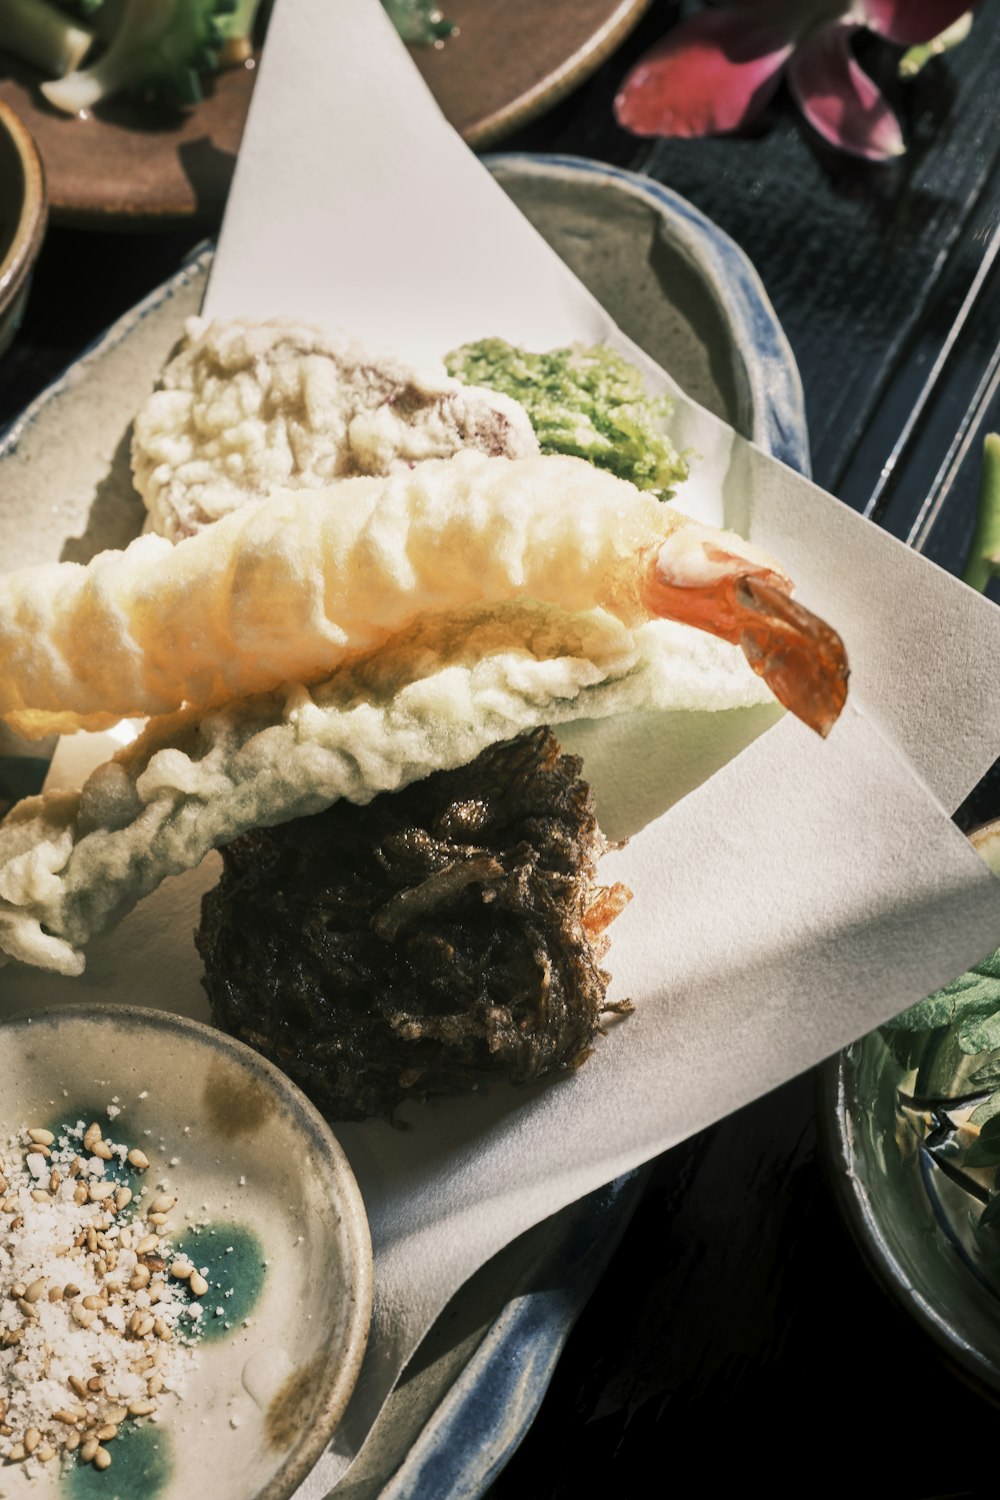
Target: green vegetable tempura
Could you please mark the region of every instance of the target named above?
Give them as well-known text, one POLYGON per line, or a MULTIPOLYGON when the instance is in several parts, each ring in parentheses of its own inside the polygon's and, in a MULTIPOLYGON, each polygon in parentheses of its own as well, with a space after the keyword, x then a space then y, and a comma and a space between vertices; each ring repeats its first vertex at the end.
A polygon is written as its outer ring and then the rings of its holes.
POLYGON ((579 457, 665 499, 672 497, 674 487, 688 477, 687 456, 677 453, 662 427, 672 405, 670 398, 649 396, 638 371, 617 353, 605 347, 574 346, 540 354, 525 351, 495 337, 461 346, 444 358, 449 373, 465 383, 487 387, 518 400, 528 414, 543 453, 556 453, 579 457))

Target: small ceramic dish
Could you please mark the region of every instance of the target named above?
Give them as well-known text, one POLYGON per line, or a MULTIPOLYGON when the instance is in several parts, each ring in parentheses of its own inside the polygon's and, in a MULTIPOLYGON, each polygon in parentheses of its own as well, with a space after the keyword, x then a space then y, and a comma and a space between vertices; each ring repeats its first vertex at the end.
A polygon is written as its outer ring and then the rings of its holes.
MULTIPOLYGON (((60 1134, 80 1122, 98 1122, 106 1140, 143 1152, 150 1166, 128 1177, 137 1207, 165 1192, 178 1199, 160 1233, 203 1272, 209 1285, 181 1394, 163 1398, 158 1421, 123 1422, 118 1438, 105 1444, 113 1462, 106 1476, 76 1459, 50 1460, 33 1479, 21 1463, 4 1464, 0 1482, 5 1497, 105 1494, 142 1500, 185 1500, 208 1493, 216 1500, 283 1500, 298 1487, 330 1439, 353 1389, 364 1351, 371 1312, 371 1248, 364 1206, 346 1158, 321 1116, 278 1070, 247 1047, 200 1023, 157 1011, 110 1006, 71 1006, 12 1019, 0 1026, 0 1133, 5 1143, 32 1126, 60 1134)), ((10 1218, 0 1214, 0 1237, 10 1238, 10 1218)))
MULTIPOLYGON (((821 1071, 823 1140, 830 1176, 842 1215, 877 1279, 933 1340, 948 1365, 983 1395, 1000 1402, 1000 1237, 982 1221, 985 1207, 997 1185, 997 1167, 982 1169, 968 1153, 980 1130, 969 1117, 996 1089, 982 1080, 995 1069, 998 1053, 970 1053, 960 1045, 958 1024, 917 1031, 883 1028, 866 1035, 836 1056, 821 1071)), ((993 870, 1000 874, 1000 821, 972 834, 970 839, 993 870)))
POLYGON ((44 236, 46 221, 46 202, 44 178, 41 161, 32 138, 19 116, 0 99, 0 355, 8 347, 20 323, 26 303, 32 270, 44 236))

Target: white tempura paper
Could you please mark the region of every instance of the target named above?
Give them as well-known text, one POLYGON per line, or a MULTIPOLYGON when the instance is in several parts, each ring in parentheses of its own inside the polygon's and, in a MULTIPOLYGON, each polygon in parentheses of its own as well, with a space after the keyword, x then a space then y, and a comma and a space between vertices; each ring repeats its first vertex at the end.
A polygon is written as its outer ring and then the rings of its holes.
MULTIPOLYGON (((1000 754, 1000 612, 679 397, 674 430, 700 456, 684 507, 747 531, 788 565, 802 599, 842 630, 853 666, 850 705, 826 743, 787 717, 665 814, 670 725, 581 725, 561 737, 583 751, 609 833, 634 836, 605 866, 636 893, 613 933, 614 991, 637 1002, 578 1075, 547 1087, 489 1092, 409 1111, 413 1129, 400 1134, 381 1122, 339 1128, 370 1212, 376 1263, 376 1305, 369 1354, 346 1420, 300 1496, 319 1500, 344 1472, 422 1334, 466 1278, 514 1237, 547 1215, 808 1067, 970 965, 1000 941, 1000 887, 946 816, 1000 754)), ((441 119, 375 0, 279 0, 205 308, 211 316, 291 316, 339 327, 408 356, 432 357, 466 339, 495 333, 540 349, 575 339, 628 344, 441 119)), ((143 1002, 205 1016, 192 937, 200 892, 216 879, 216 860, 151 897, 119 930, 94 946, 82 980, 22 973, 4 979, 4 1007, 101 998, 143 1002)), ((78 779, 85 742, 64 744, 53 772, 64 784, 78 779)))

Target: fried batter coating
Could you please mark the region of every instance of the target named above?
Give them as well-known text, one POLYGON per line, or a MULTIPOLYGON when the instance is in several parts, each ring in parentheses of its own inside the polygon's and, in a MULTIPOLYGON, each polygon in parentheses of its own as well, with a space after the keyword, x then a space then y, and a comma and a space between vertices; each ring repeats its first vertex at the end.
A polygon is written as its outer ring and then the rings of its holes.
POLYGON ((253 828, 317 812, 341 798, 363 805, 379 792, 398 789, 430 773, 467 764, 485 747, 547 722, 604 717, 642 709, 713 711, 764 702, 769 695, 732 645, 662 620, 632 633, 607 616, 555 650, 544 619, 528 620, 518 648, 504 648, 508 628, 501 617, 456 622, 450 637, 416 628, 387 648, 351 664, 325 683, 298 686, 205 711, 186 711, 152 720, 142 736, 92 773, 79 792, 49 792, 21 801, 0 823, 0 966, 8 957, 70 975, 84 971, 84 946, 119 920, 167 877, 196 866, 211 849, 253 828))
POLYGON ((148 398, 133 424, 132 459, 135 483, 149 511, 152 529, 173 540, 190 535, 242 505, 265 498, 277 488, 322 488, 343 476, 384 474, 470 447, 492 456, 525 457, 539 452, 530 420, 518 403, 503 395, 453 380, 440 369, 419 369, 322 330, 285 321, 210 323, 190 318, 184 344, 163 372, 160 388, 148 398))
MULTIPOLYGON (((642 594, 644 564, 667 537, 706 538, 775 571, 769 559, 738 537, 703 527, 584 461, 556 456, 509 460, 464 453, 388 477, 347 479, 328 491, 279 493, 265 503, 240 509, 176 546, 148 534, 121 552, 104 552, 85 566, 66 562, 0 576, 0 717, 29 738, 81 728, 105 728, 120 717, 168 714, 184 704, 203 709, 290 682, 319 682, 356 654, 373 651, 420 619, 443 621, 508 604, 572 624, 609 613, 630 628, 651 615, 642 594)), ((516 610, 508 615, 511 646, 524 635, 516 610)))
POLYGON ((554 736, 542 729, 486 750, 469 766, 435 774, 399 793, 381 795, 362 809, 342 803, 321 814, 243 836, 223 850, 224 871, 219 885, 204 897, 197 944, 206 966, 204 982, 216 1021, 278 1062, 332 1119, 389 1115, 407 1099, 463 1091, 487 1074, 521 1084, 576 1067, 587 1058, 607 1012, 630 1010, 628 1003, 607 1004, 606 927, 631 896, 625 887, 597 885, 597 862, 606 848, 578 757, 562 756, 554 736))

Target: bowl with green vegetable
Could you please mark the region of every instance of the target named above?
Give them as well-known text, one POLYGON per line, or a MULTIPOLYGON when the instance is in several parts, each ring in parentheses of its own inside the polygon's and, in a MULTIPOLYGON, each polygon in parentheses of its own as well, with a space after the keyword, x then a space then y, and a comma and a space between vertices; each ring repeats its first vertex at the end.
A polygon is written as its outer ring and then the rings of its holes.
POLYGON ((13 338, 24 312, 33 267, 44 237, 46 222, 45 184, 41 162, 32 137, 16 113, 0 101, 0 355, 6 349, 13 338))
MULTIPOLYGON (((974 967, 847 1048, 821 1070, 822 1119, 832 1182, 845 1220, 878 1279, 933 1340, 948 1363, 983 1394, 1000 1401, 1000 947, 974 967)), ((982 592, 1000 568, 1000 434, 987 434, 983 446, 978 498, 963 578, 982 592)), ((996 810, 999 766, 995 766, 955 817, 964 828, 996 810)), ((970 832, 970 841, 991 869, 1000 876, 1000 819, 995 818, 970 832)))
MULTIPOLYGON (((822 1076, 827 1153, 840 1208, 864 1256, 882 1284, 933 1340, 948 1363, 983 1393, 1000 1401, 1000 953, 998 949, 973 969, 848 1048, 828 1064, 822 1076)), ((972 836, 995 868, 1000 868, 1000 822, 972 836)))

